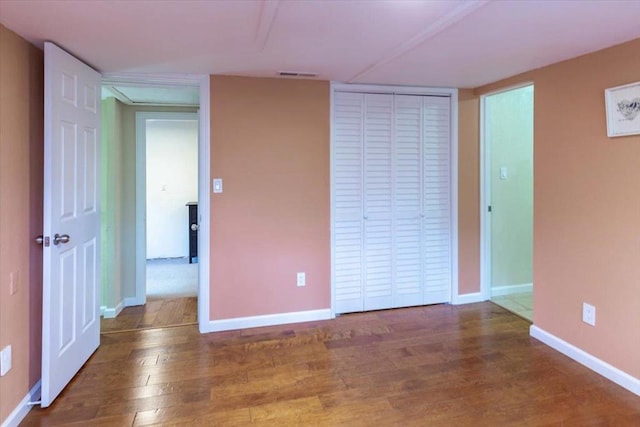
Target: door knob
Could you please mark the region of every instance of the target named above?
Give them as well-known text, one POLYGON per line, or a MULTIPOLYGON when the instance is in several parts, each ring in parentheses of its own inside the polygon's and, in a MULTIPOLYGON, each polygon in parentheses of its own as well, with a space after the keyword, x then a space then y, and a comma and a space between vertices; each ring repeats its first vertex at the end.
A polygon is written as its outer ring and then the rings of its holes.
POLYGON ((43 235, 39 235, 34 239, 35 243, 39 245, 43 245, 44 241, 44 239, 43 235))
POLYGON ((197 231, 199 227, 196 223, 192 223, 190 227, 192 231, 197 231))
POLYGON ((55 245, 57 245, 61 243, 68 243, 70 240, 70 236, 66 234, 60 235, 56 233, 54 236, 53 243, 55 245))

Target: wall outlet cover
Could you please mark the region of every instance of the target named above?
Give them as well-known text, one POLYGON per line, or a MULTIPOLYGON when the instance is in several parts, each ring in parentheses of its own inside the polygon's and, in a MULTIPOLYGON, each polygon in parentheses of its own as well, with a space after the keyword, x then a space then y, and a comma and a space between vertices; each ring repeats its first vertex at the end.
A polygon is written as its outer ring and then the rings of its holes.
POLYGON ((297 275, 297 286, 300 287, 305 286, 306 284, 306 274, 303 272, 298 272, 297 275))

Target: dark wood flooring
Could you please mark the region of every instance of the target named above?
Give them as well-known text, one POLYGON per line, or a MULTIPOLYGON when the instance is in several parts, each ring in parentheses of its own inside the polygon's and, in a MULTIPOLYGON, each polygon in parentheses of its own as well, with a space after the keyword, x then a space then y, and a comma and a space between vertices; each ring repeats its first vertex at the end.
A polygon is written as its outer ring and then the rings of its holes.
POLYGON ((196 326, 154 329, 103 335, 100 347, 50 409, 32 409, 22 425, 130 426, 135 425, 296 426, 640 426, 640 398, 528 336, 530 323, 489 302, 462 306, 441 305, 346 315, 333 320, 199 335, 196 326))
POLYGON ((115 318, 101 319, 101 332, 106 333, 158 328, 176 326, 192 325, 197 323, 197 297, 158 298, 148 297, 145 305, 128 307, 124 308, 115 318))

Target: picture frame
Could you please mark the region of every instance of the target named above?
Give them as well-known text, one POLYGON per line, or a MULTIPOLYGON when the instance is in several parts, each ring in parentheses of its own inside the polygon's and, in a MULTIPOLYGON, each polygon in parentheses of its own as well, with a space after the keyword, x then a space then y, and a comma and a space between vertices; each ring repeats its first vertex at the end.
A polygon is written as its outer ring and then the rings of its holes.
POLYGON ((640 82, 636 82, 629 84, 610 88, 605 90, 605 97, 607 128, 607 137, 616 137, 640 134, 640 82))

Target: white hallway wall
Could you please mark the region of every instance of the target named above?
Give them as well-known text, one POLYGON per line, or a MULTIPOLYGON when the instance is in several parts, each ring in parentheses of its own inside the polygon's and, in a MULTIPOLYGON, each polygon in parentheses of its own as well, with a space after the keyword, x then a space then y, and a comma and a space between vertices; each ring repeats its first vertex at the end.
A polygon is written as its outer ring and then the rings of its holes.
POLYGON ((198 183, 198 124, 197 120, 146 120, 146 149, 147 259, 178 257, 188 257, 188 209, 185 203, 197 201, 198 183))

